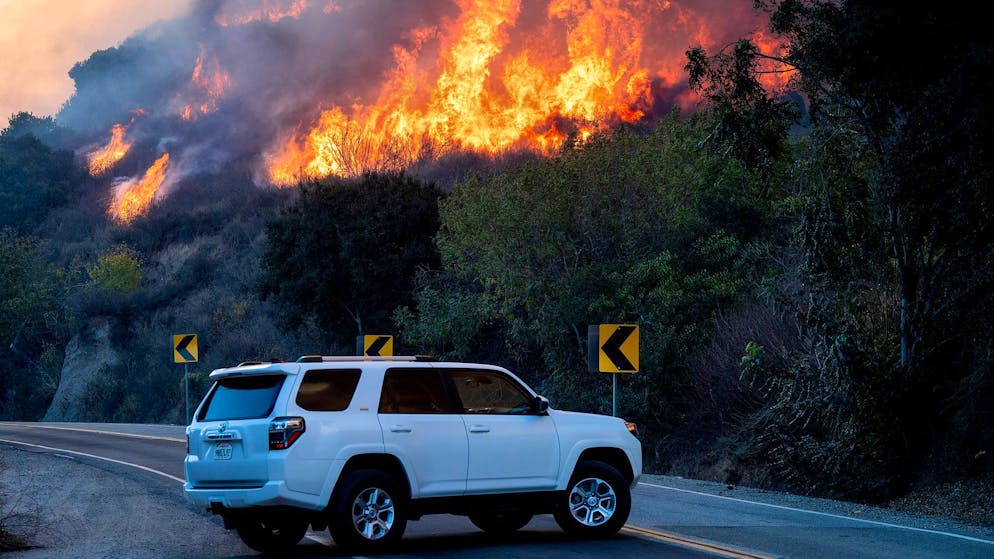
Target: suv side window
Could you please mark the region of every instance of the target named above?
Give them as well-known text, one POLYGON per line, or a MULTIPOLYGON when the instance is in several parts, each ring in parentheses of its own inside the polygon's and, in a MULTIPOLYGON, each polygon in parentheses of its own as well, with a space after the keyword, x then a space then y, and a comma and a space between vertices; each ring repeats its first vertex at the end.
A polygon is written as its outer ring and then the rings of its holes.
POLYGON ((349 407, 361 375, 361 369, 319 369, 306 372, 296 395, 296 403, 302 408, 309 411, 343 411, 349 407))
POLYGON ((379 407, 379 413, 438 414, 447 414, 454 413, 452 404, 440 374, 434 369, 395 368, 386 370, 379 407))
POLYGON ((452 370, 450 374, 462 403, 462 413, 469 414, 500 414, 523 415, 532 413, 532 398, 518 384, 508 377, 496 371, 474 370, 452 370))

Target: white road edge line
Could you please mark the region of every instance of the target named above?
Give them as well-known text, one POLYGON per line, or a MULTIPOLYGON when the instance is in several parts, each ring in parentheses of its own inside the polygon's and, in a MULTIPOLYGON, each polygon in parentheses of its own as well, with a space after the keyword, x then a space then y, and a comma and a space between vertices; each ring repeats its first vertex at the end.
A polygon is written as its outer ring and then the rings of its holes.
POLYGON ((87 428, 37 424, 13 423, 5 423, 8 425, 20 427, 69 431, 112 435, 136 438, 171 441, 172 442, 186 442, 183 438, 160 436, 114 431, 102 430, 87 428))
POLYGON ((951 537, 990 545, 994 545, 994 541, 944 531, 913 527, 878 521, 856 518, 834 514, 760 502, 684 489, 648 483, 639 481, 638 485, 709 497, 742 503, 751 504, 771 508, 824 516, 838 519, 912 531, 951 537))
POLYGON ((20 441, 4 439, 0 439, 1 442, 41 449, 55 452, 59 452, 86 457, 132 467, 148 472, 156 474, 181 483, 185 483, 185 480, 158 470, 137 464, 96 455, 76 451, 33 444, 20 441))
MULTIPOLYGON (((148 472, 156 474, 177 482, 181 484, 185 484, 185 480, 158 470, 137 464, 105 457, 95 455, 66 449, 62 449, 7 439, 0 439, 0 442, 52 451, 58 457, 60 452, 86 457, 132 467, 148 472)), ((315 537, 308 535, 307 538, 311 540, 326 546, 331 547, 329 543, 315 537)))

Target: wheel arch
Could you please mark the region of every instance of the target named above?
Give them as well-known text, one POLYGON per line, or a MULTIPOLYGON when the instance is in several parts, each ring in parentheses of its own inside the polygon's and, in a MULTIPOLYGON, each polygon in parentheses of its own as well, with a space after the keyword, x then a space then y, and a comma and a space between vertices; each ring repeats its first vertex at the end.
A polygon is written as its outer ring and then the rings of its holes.
POLYGON ((622 449, 615 447, 595 447, 586 449, 581 452, 573 466, 574 472, 577 465, 585 461, 597 461, 605 463, 615 468, 630 485, 634 480, 634 474, 632 466, 627 455, 622 449))
POLYGON ((406 491, 405 498, 411 498, 413 488, 410 479, 404 466, 400 459, 396 455, 381 453, 356 454, 347 460, 340 473, 332 494, 332 502, 340 487, 341 480, 354 471, 363 470, 376 470, 381 471, 396 479, 399 486, 406 491))

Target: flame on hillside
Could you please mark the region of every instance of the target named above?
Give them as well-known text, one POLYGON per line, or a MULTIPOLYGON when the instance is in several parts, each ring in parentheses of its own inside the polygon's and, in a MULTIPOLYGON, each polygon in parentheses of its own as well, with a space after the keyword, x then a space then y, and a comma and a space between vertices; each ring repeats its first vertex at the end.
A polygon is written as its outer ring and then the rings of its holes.
POLYGON ((222 69, 216 55, 208 56, 205 48, 202 44, 190 79, 190 87, 193 96, 197 98, 197 102, 185 104, 179 115, 184 120, 189 121, 217 110, 217 101, 231 88, 231 76, 222 69))
MULTIPOLYGON (((368 170, 402 167, 429 153, 451 148, 496 154, 509 149, 523 148, 549 153, 558 148, 571 132, 582 139, 595 131, 620 122, 636 122, 653 108, 653 80, 668 81, 668 64, 647 59, 642 47, 650 14, 671 9, 670 3, 648 0, 552 0, 548 5, 538 35, 513 43, 511 37, 523 6, 520 0, 457 0, 460 15, 437 26, 414 29, 407 34, 408 46, 393 46, 394 67, 385 78, 373 103, 330 107, 304 128, 290 131, 266 153, 268 179, 276 185, 289 185, 302 179, 355 174, 368 170)), ((672 59, 682 65, 682 51, 672 59)), ((672 17, 682 17, 677 9, 672 17)))
POLYGON ((88 169, 91 176, 98 177, 107 174, 119 161, 125 157, 134 143, 126 139, 126 134, 129 128, 137 119, 149 115, 143 108, 138 108, 131 111, 132 117, 128 124, 114 124, 110 131, 110 138, 106 144, 101 147, 97 147, 86 153, 88 161, 88 169))
POLYGON ((102 176, 110 171, 122 158, 126 156, 132 145, 133 144, 125 139, 125 134, 129 125, 115 124, 111 129, 111 136, 107 144, 102 147, 90 152, 87 156, 89 160, 88 167, 90 175, 94 177, 102 176))
POLYGON ((165 153, 154 162, 145 173, 141 179, 134 178, 126 180, 116 185, 116 194, 108 210, 111 217, 119 224, 126 224, 147 212, 155 198, 158 191, 166 179, 169 168, 169 154, 165 153))
MULTIPOLYGON (((82 131, 109 130, 110 138, 81 149, 94 175, 110 176, 128 161, 169 151, 174 159, 163 156, 145 174, 118 183, 110 213, 122 224, 147 211, 164 183, 178 180, 177 162, 183 160, 183 174, 225 173, 232 163, 250 168, 257 182, 281 186, 318 178, 409 168, 426 176, 456 177, 469 166, 520 152, 553 154, 568 142, 585 142, 591 135, 621 124, 652 120, 674 106, 689 108, 698 100, 687 84, 685 50, 699 44, 712 53, 761 27, 761 16, 745 5, 718 0, 360 0, 194 0, 199 5, 188 16, 139 34, 118 50, 97 53, 72 73, 78 90, 59 115, 61 121, 82 131), (121 124, 121 106, 145 106, 151 116, 139 124, 121 124)), ((752 36, 762 52, 775 56, 782 51, 774 38, 756 32, 752 36)), ((763 79, 774 90, 787 76, 771 73, 763 79)))

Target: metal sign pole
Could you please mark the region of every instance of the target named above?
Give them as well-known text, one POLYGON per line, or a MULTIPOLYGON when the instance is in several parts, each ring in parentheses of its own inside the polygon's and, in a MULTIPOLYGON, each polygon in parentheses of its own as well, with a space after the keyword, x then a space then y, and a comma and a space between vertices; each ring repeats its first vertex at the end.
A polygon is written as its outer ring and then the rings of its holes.
POLYGON ((617 374, 612 374, 612 416, 617 417, 617 410, 616 412, 617 404, 617 400, 616 396, 617 390, 617 374))
POLYGON ((188 426, 190 422, 189 411, 189 391, 188 368, 188 363, 184 363, 185 375, 185 415, 186 423, 188 426))

